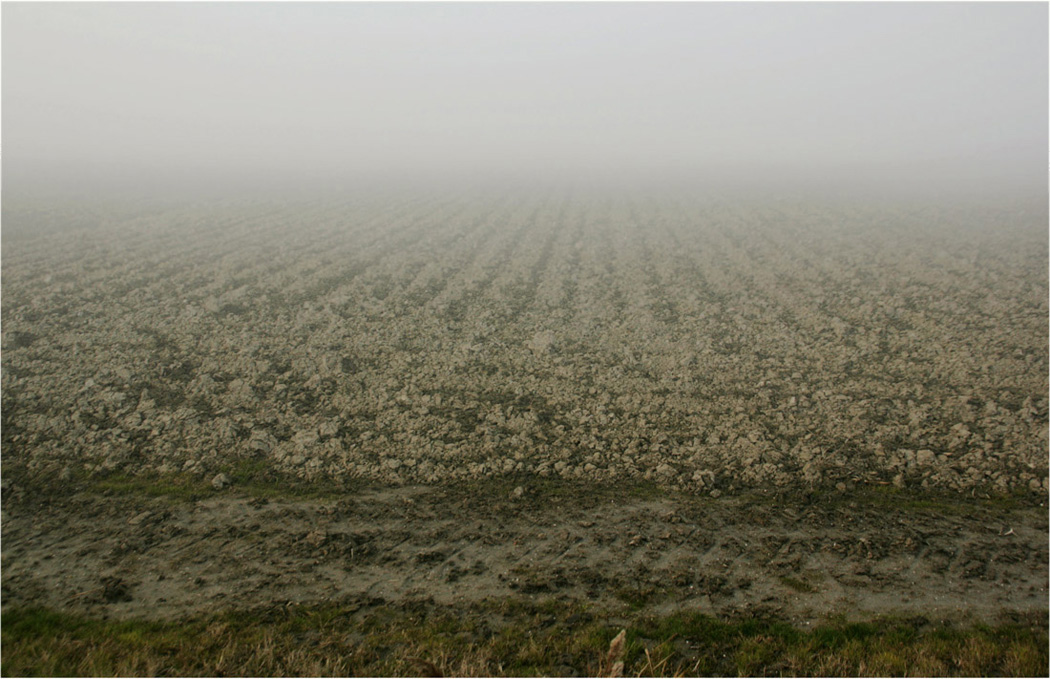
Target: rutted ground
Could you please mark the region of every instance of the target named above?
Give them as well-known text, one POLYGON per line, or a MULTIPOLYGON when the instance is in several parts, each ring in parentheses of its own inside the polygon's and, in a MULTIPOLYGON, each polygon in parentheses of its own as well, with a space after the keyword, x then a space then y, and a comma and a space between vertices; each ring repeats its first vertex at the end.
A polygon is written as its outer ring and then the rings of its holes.
POLYGON ((1047 601, 1048 532, 1045 507, 947 499, 936 501, 882 491, 859 495, 752 497, 712 500, 649 492, 631 494, 570 483, 533 489, 469 485, 434 488, 358 489, 339 499, 300 501, 260 498, 230 490, 205 493, 195 502, 128 494, 80 493, 64 502, 9 501, 4 518, 4 605, 39 605, 106 616, 163 619, 227 609, 249 609, 355 601, 370 606, 423 600, 462 607, 487 599, 525 597, 534 600, 588 601, 597 610, 667 613, 686 609, 716 616, 771 615, 804 624, 842 613, 859 620, 887 614, 965 621, 1001 622, 1005 616, 1045 612, 1047 601))
POLYGON ((175 617, 197 611, 344 600, 458 602, 510 595, 553 598, 651 610, 763 611, 804 621, 834 612, 866 616, 886 612, 984 619, 1045 609, 1047 598, 1047 241, 1045 205, 1004 208, 729 203, 688 199, 552 194, 546 195, 381 197, 295 205, 234 205, 71 215, 57 208, 5 209, 3 279, 3 604, 36 604, 122 616, 175 617), (195 502, 91 491, 107 479, 140 479, 142 489, 157 477, 202 485, 207 494, 195 502), (280 494, 283 487, 305 483, 346 487, 341 497, 311 502, 280 494), (265 503, 249 490, 261 483, 279 491, 265 503), (660 492, 625 495, 641 483, 660 492), (67 228, 31 230, 49 220, 67 228))

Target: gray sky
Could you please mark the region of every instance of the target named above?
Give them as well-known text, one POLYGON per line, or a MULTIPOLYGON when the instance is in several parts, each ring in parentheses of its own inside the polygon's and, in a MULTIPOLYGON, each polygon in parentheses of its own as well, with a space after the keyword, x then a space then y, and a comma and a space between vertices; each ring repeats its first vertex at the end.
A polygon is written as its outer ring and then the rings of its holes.
POLYGON ((2 128, 4 188, 41 183, 196 182, 213 185, 337 185, 364 177, 494 177, 750 178, 773 182, 849 182, 1046 188, 1048 153, 1048 7, 1046 3, 918 4, 653 4, 73 3, 7 3, 2 6, 2 128))

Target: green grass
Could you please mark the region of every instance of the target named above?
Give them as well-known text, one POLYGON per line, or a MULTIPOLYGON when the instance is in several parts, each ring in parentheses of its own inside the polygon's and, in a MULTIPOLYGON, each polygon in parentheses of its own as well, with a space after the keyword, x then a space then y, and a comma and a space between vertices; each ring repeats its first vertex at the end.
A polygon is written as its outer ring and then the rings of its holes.
MULTIPOLYGON (((670 500, 684 507, 720 504, 750 508, 792 506, 820 507, 824 509, 853 508, 967 518, 971 520, 990 520, 1038 506, 1040 495, 1023 493, 981 497, 933 490, 884 486, 861 486, 846 494, 830 488, 815 488, 782 493, 759 489, 714 499, 704 493, 698 494, 669 490, 652 481, 626 480, 607 484, 526 474, 514 474, 443 484, 434 488, 499 513, 517 513, 523 508, 544 508, 563 506, 587 509, 613 502, 670 500), (519 485, 526 490, 519 499, 512 493, 519 485)), ((336 500, 376 486, 365 479, 303 479, 275 470, 267 459, 233 461, 202 476, 179 472, 134 475, 118 471, 75 474, 72 479, 60 480, 53 476, 33 475, 15 467, 5 470, 5 479, 20 485, 28 498, 65 497, 74 492, 96 493, 112 496, 165 498, 174 502, 195 501, 222 493, 269 499, 336 500), (233 481, 232 487, 218 492, 209 483, 217 472, 226 473, 233 481)))
POLYGON ((977 516, 983 511, 1012 511, 1034 506, 1041 498, 1040 494, 1014 493, 987 496, 967 495, 940 490, 918 489, 904 489, 891 486, 871 486, 861 489, 856 495, 856 500, 863 500, 875 506, 911 511, 919 511, 941 515, 948 514, 956 516, 971 517, 977 516))
POLYGON ((817 590, 809 583, 802 579, 790 576, 781 576, 779 579, 781 583, 797 592, 804 593, 811 593, 817 590))
POLYGON ((613 592, 616 598, 623 602, 633 610, 637 611, 655 602, 668 596, 668 591, 665 589, 648 585, 642 586, 624 586, 616 588, 613 592))
POLYGON ((621 481, 614 484, 606 484, 561 478, 556 476, 545 477, 528 474, 513 474, 445 484, 445 487, 470 496, 500 499, 509 499, 513 491, 520 486, 526 491, 521 501, 541 501, 545 503, 599 504, 610 501, 621 501, 625 498, 641 500, 653 500, 669 497, 671 492, 650 481, 621 481))
MULTIPOLYGON (((2 615, 3 676, 159 676, 245 676, 418 676, 436 667, 446 675, 547 676, 568 671, 598 676, 607 648, 622 623, 611 624, 581 604, 515 599, 483 602, 466 609, 448 609, 425 602, 361 607, 357 604, 234 612, 175 622, 114 621, 94 619, 36 608, 7 610, 2 615)), ((882 619, 865 623, 836 620, 806 631, 777 619, 718 620, 699 614, 685 613, 659 617, 641 616, 626 620, 625 674, 665 676, 796 675, 841 676, 1046 676, 1048 668, 1046 613, 1022 623, 962 628, 932 625, 923 620, 882 619)))
POLYGON ((790 492, 784 497, 753 492, 745 496, 748 502, 756 504, 780 503, 786 499, 789 504, 819 506, 828 509, 843 508, 847 507, 889 511, 941 517, 948 516, 976 520, 1008 514, 1038 507, 1045 497, 1034 493, 1015 493, 986 495, 979 493, 959 493, 939 489, 903 488, 887 485, 863 485, 850 492, 843 493, 829 487, 822 487, 790 492))
POLYGON ((358 489, 365 485, 327 479, 309 480, 277 475, 265 461, 247 460, 226 465, 203 477, 193 474, 178 472, 164 474, 152 473, 133 475, 122 472, 83 474, 67 482, 49 483, 47 479, 39 479, 29 486, 38 495, 46 496, 50 492, 66 495, 72 490, 90 494, 136 497, 165 498, 174 502, 190 502, 225 493, 234 493, 258 498, 277 499, 281 498, 311 500, 339 499, 345 497, 348 491, 358 489), (220 472, 228 474, 233 486, 220 491, 211 486, 211 479, 220 472))
POLYGON ((149 497, 166 497, 174 500, 193 501, 214 493, 214 489, 206 482, 196 477, 185 474, 151 475, 133 476, 119 473, 88 478, 81 489, 88 492, 109 495, 133 495, 149 497))
MULTIPOLYGON (((193 501, 223 493, 232 493, 270 499, 299 499, 322 500, 345 498, 349 491, 356 491, 368 487, 366 483, 344 482, 327 479, 306 480, 275 474, 265 461, 245 461, 218 469, 228 475, 233 482, 229 490, 217 491, 211 485, 212 473, 204 477, 183 473, 130 475, 117 472, 86 477, 78 487, 84 492, 145 497, 163 497, 175 501, 193 501)), ((656 485, 645 481, 613 488, 557 478, 530 477, 526 479, 496 477, 442 485, 449 492, 479 501, 490 499, 510 501, 515 488, 521 485, 528 489, 521 503, 560 504, 596 503, 627 497, 644 500, 661 498, 667 494, 656 485)), ((507 505, 508 510, 517 510, 519 503, 507 505)))
MULTIPOLYGON (((980 519, 989 515, 1035 508, 1045 501, 1045 494, 1022 491, 997 495, 986 490, 961 493, 941 489, 861 484, 844 493, 831 486, 781 488, 761 487, 724 493, 717 501, 706 492, 677 491, 650 480, 622 479, 606 483, 524 473, 514 473, 464 481, 456 481, 439 484, 457 494, 495 500, 509 499, 515 487, 522 486, 526 491, 523 502, 592 505, 608 502, 672 500, 684 504, 728 504, 778 507, 783 503, 831 508, 850 506, 980 519)), ((56 470, 38 471, 27 469, 21 460, 10 456, 4 459, 4 481, 19 486, 26 496, 66 495, 75 490, 169 498, 175 500, 194 500, 214 494, 209 481, 220 471, 234 479, 233 489, 256 497, 324 499, 344 496, 346 491, 376 486, 376 482, 360 479, 322 477, 305 479, 275 468, 273 460, 262 458, 230 460, 201 476, 179 472, 138 474, 119 470, 90 472, 83 468, 72 467, 72 477, 60 478, 56 470)))
MULTIPOLYGON (((90 472, 80 469, 70 478, 59 479, 55 474, 33 474, 14 466, 5 470, 5 480, 20 486, 27 498, 67 497, 75 492, 113 496, 163 498, 175 502, 190 502, 222 494, 232 494, 271 499, 335 500, 345 498, 347 494, 378 486, 366 480, 321 478, 303 479, 275 470, 269 460, 255 459, 232 462, 218 467, 203 476, 184 472, 131 474, 122 471, 90 472), (220 491, 211 487, 211 479, 220 472, 229 475, 233 486, 220 491)), ((574 505, 595 505, 627 498, 639 500, 661 499, 670 496, 669 492, 652 482, 644 481, 606 484, 531 475, 510 475, 441 484, 436 488, 471 501, 485 503, 494 501, 507 505, 501 509, 517 511, 523 506, 574 505), (512 498, 512 493, 519 485, 527 489, 523 498, 512 498)))

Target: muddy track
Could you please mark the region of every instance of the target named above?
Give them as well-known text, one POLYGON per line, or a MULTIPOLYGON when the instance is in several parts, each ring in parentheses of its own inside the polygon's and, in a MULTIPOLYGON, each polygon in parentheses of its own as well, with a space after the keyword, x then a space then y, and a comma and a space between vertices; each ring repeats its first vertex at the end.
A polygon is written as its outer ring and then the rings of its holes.
POLYGON ((580 486, 580 495, 544 496, 524 483, 521 493, 482 493, 464 486, 367 489, 338 500, 308 501, 263 500, 230 489, 190 503, 157 498, 79 494, 63 500, 5 502, 3 522, 3 605, 40 605, 98 615, 165 619, 224 610, 351 600, 392 603, 430 599, 437 604, 469 604, 488 598, 520 597, 588 602, 603 610, 697 611, 719 616, 760 613, 781 616, 800 624, 840 613, 852 618, 897 615, 989 622, 1047 609, 1047 520, 1045 507, 993 509, 977 504, 960 506, 960 513, 875 507, 847 496, 818 503, 804 496, 773 498, 622 497, 580 486))

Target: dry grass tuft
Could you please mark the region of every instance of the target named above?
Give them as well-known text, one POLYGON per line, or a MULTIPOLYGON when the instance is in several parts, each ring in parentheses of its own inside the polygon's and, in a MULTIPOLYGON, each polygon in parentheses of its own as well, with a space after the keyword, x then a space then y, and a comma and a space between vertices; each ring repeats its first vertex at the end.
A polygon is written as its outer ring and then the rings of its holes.
POLYGON ((444 677, 444 674, 438 666, 427 660, 420 658, 411 657, 405 659, 419 670, 417 676, 421 677, 438 678, 444 677))
POLYGON ((38 609, 7 609, 2 616, 2 676, 547 676, 581 672, 591 676, 893 676, 1047 676, 1048 658, 1045 617, 996 627, 930 627, 903 620, 885 620, 868 623, 833 622, 805 632, 780 621, 748 620, 730 623, 698 614, 635 617, 611 639, 602 619, 591 612, 587 623, 578 623, 582 608, 556 603, 504 602, 499 608, 438 610, 422 614, 377 607, 354 618, 338 607, 247 612, 167 623, 99 620, 38 609))
POLYGON ((622 677, 624 670, 624 659, 626 647, 626 629, 622 629, 619 633, 610 643, 609 648, 600 666, 599 676, 604 677, 622 677))
POLYGON ((646 660, 645 664, 636 675, 642 677, 665 676, 665 669, 673 654, 668 652, 661 660, 654 662, 651 652, 647 647, 644 652, 646 660))

